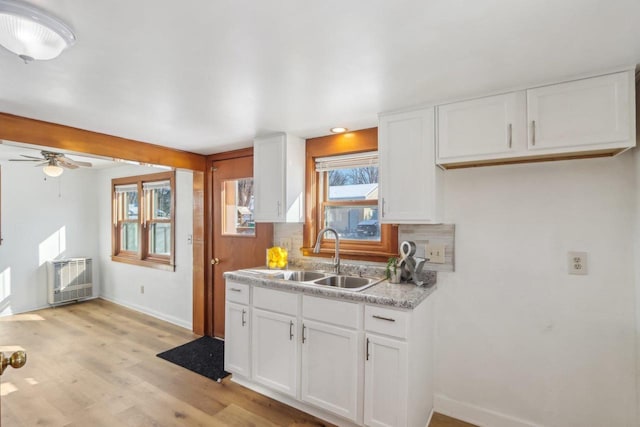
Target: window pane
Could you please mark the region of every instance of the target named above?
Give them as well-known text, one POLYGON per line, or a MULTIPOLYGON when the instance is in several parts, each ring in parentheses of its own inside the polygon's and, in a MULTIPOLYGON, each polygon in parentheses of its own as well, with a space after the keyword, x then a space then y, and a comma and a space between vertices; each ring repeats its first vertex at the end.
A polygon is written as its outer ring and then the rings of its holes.
POLYGON ((124 219, 138 219, 139 206, 138 195, 138 191, 129 191, 122 193, 123 200, 125 205, 124 214, 124 219))
POLYGON ((254 205, 253 186, 253 178, 245 178, 241 179, 222 181, 222 221, 223 225, 222 232, 225 235, 232 235, 255 236, 255 224, 253 216, 254 205))
POLYGON ((158 188, 148 191, 151 198, 151 202, 152 212, 151 217, 154 219, 169 219, 171 216, 171 189, 169 185, 165 187, 158 188))
POLYGON ((328 200, 377 200, 378 196, 378 167, 373 166, 367 167, 334 170, 328 172, 329 191, 328 200))
POLYGON ((171 243, 171 223, 151 223, 149 226, 149 253, 159 255, 170 255, 171 243))
MULTIPOLYGON (((325 206, 325 226, 330 226, 337 230, 340 237, 346 239, 376 241, 380 241, 380 227, 378 219, 378 206, 325 206)), ((332 234, 326 233, 324 239, 331 239, 332 234)))
POLYGON ((121 226, 121 239, 120 239, 122 251, 128 251, 137 252, 138 250, 139 232, 137 223, 122 223, 121 226))

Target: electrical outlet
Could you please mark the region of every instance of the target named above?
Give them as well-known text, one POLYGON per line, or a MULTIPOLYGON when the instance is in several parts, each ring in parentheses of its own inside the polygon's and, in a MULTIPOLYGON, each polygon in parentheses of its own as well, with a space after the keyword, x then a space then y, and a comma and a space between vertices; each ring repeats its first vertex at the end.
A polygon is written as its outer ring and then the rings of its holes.
POLYGON ((567 253, 568 261, 568 273, 575 275, 588 275, 587 264, 587 252, 575 252, 571 251, 567 253))
POLYGON ((436 243, 427 243, 425 249, 425 255, 429 263, 441 264, 445 264, 445 245, 436 243))
POLYGON ((292 241, 292 239, 290 238, 280 238, 278 246, 285 248, 287 251, 291 251, 292 241))
POLYGON ((140 288, 140 293, 143 294, 144 294, 144 285, 141 285, 140 288))

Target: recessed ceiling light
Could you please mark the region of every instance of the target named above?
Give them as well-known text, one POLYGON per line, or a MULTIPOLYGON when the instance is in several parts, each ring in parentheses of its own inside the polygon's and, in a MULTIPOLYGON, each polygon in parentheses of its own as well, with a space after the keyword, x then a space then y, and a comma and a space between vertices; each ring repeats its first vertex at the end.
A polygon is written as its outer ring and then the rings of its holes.
POLYGON ((347 131, 348 129, 344 127, 334 127, 329 130, 333 133, 343 133, 347 131))

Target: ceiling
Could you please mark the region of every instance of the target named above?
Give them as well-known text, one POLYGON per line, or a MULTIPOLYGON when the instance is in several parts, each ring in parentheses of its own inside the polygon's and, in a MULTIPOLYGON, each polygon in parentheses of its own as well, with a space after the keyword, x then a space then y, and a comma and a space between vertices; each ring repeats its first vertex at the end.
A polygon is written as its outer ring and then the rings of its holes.
POLYGON ((329 0, 317 1, 283 0, 192 0, 185 2, 162 0, 29 0, 62 19, 74 29, 79 42, 55 60, 25 64, 17 57, 0 47, 0 111, 204 154, 251 146, 254 136, 282 130, 304 138, 329 134, 329 127, 340 126, 356 129, 377 126, 377 113, 450 99, 468 97, 632 65, 640 62, 640 0, 329 0))

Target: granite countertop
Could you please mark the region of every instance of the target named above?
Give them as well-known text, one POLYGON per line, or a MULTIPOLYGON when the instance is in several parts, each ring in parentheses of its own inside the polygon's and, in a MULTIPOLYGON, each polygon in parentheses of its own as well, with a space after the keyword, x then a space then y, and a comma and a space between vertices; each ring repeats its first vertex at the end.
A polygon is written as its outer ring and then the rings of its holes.
POLYGON ((362 291, 358 292, 320 285, 313 285, 277 278, 278 271, 254 271, 248 269, 224 273, 224 278, 251 285, 291 291, 298 291, 306 294, 357 302, 361 302, 404 309, 414 309, 436 289, 435 279, 433 284, 420 286, 411 283, 407 284, 391 284, 386 280, 362 291))

